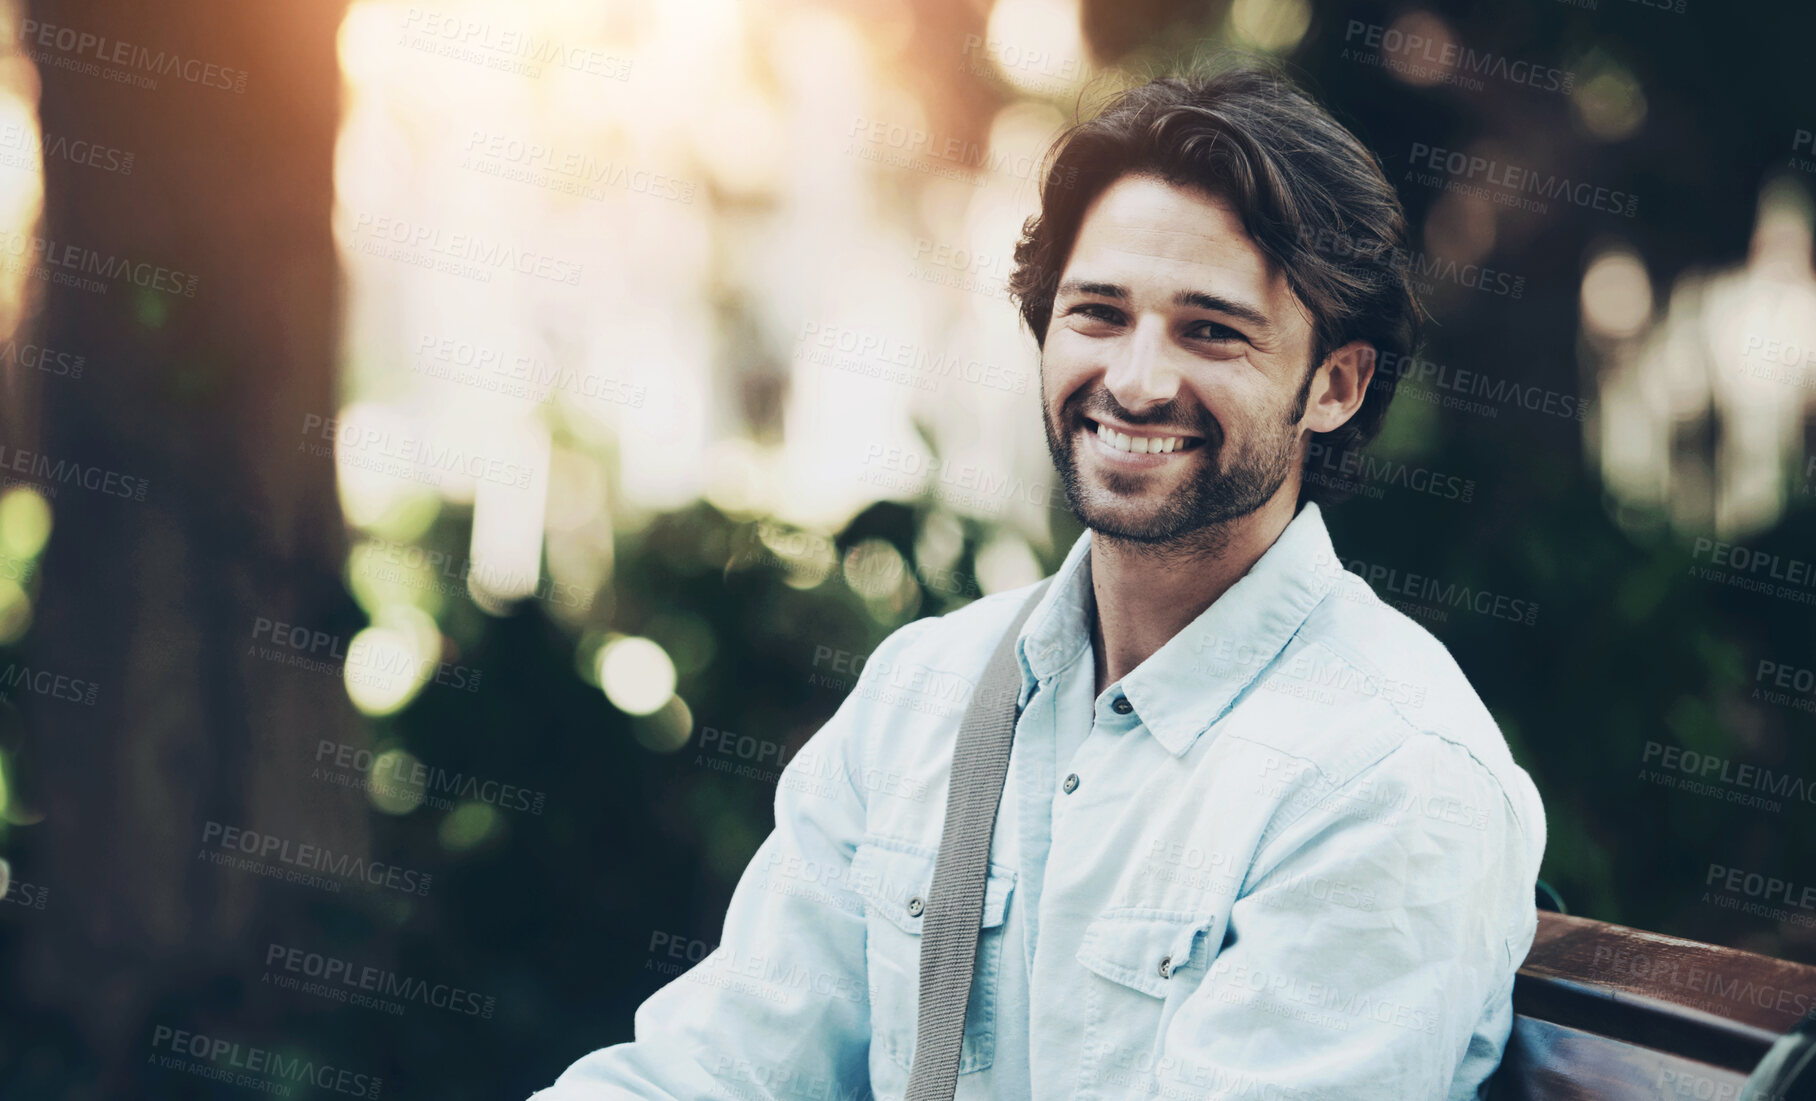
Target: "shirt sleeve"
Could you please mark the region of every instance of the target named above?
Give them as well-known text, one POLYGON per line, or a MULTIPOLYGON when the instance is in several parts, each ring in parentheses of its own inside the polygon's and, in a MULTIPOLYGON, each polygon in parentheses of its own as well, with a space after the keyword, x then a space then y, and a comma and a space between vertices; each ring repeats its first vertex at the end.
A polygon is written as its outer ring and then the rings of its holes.
POLYGON ((754 855, 733 892, 719 946, 693 968, 645 1000, 634 1017, 634 1041, 597 1050, 577 1061, 533 1101, 598 1101, 640 1099, 856 1097, 868 1095, 869 1018, 863 909, 849 876, 853 854, 866 829, 862 763, 870 669, 889 667, 889 658, 930 621, 919 621, 898 631, 877 648, 851 693, 833 716, 787 764, 777 785, 775 828, 754 855))
POLYGON ((1269 1097, 1324 1101, 1404 1101, 1471 1096, 1497 1064, 1511 1025, 1511 985, 1537 928, 1532 889, 1544 843, 1543 820, 1522 820, 1503 785, 1462 745, 1429 734, 1416 736, 1341 787, 1307 788, 1308 809, 1264 845, 1202 980, 1165 1025, 1155 1083, 1161 1097, 1205 1099, 1269 1097))

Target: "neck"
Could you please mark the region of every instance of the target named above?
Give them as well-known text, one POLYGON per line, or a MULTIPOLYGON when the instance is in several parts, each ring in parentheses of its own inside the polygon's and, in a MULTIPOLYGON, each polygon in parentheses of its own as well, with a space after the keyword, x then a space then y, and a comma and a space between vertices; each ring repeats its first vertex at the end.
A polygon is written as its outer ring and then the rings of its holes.
POLYGON ((1166 544, 1138 543, 1094 532, 1090 549, 1093 592, 1096 608, 1092 626, 1097 693, 1124 677, 1199 616, 1252 567, 1297 513, 1297 485, 1288 485, 1253 513, 1166 544))

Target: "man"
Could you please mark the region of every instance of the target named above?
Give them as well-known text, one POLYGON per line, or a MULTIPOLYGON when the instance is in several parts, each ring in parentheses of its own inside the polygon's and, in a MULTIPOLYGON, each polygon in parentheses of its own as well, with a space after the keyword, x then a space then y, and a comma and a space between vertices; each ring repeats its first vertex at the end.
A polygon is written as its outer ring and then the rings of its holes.
MULTIPOLYGON (((1410 352, 1418 308, 1406 280, 1404 214, 1373 157, 1323 110, 1275 75, 1238 71, 1135 88, 1060 139, 1038 217, 1025 228, 1012 287, 1041 350, 1042 402, 1049 445, 1072 507, 1087 527, 1014 640, 1021 708, 995 824, 956 1084, 959 1098, 1473 1098, 1497 1065, 1511 1025, 1511 981, 1535 934, 1533 889, 1546 834, 1540 799, 1445 647, 1340 567, 1320 515, 1329 490, 1305 471, 1372 438, 1392 396, 1391 380, 1373 377, 1376 356, 1410 352)), ((789 766, 777 792, 777 824, 738 884, 718 949, 638 1011, 635 1041, 585 1056, 539 1099, 902 1097, 915 1052, 920 949, 960 715, 917 686, 977 676, 1032 588, 903 627, 877 649, 848 701, 789 766)))

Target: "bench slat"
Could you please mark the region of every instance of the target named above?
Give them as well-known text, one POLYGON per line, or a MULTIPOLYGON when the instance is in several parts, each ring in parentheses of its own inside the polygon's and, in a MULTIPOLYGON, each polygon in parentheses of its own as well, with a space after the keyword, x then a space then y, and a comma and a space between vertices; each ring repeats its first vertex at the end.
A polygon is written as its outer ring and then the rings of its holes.
POLYGON ((1495 1075, 1490 1101, 1687 1101, 1737 1101, 1748 1074, 1543 1020, 1521 1017, 1516 1021, 1500 1071, 1495 1075))
POLYGON ((1513 1030, 1490 1096, 1498 1101, 1683 1101, 1735 1101, 1747 1077, 1773 1043, 1816 1006, 1816 967, 1551 912, 1541 912, 1535 942, 1515 980, 1513 1030))
POLYGON ((1538 979, 1553 978, 1592 986, 1607 991, 1615 1001, 1636 1001, 1695 1011, 1757 1030, 1769 1040, 1790 1030, 1816 1005, 1816 967, 1742 951, 1550 912, 1541 912, 1535 941, 1521 970, 1522 976, 1538 979))

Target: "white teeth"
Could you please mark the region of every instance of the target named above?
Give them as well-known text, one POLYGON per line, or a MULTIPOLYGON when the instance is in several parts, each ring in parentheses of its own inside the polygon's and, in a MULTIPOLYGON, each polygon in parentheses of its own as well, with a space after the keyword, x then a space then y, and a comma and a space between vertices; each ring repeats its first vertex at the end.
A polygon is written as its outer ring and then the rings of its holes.
POLYGON ((1100 423, 1096 425, 1096 434, 1105 444, 1118 450, 1138 454, 1158 454, 1175 452, 1183 446, 1184 437, 1131 437, 1100 423))

